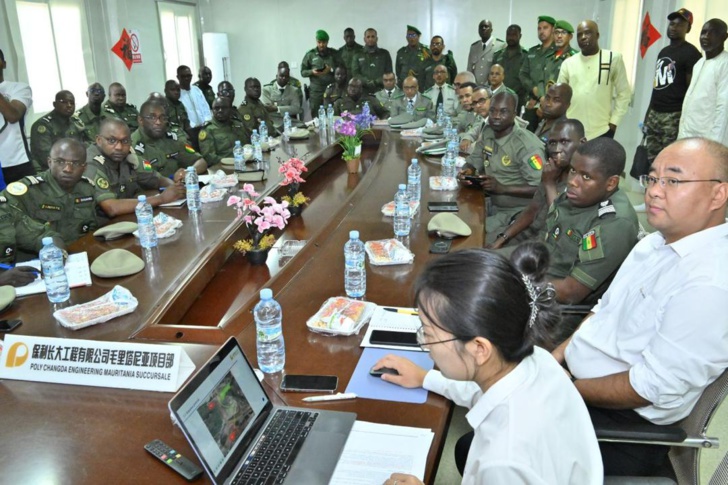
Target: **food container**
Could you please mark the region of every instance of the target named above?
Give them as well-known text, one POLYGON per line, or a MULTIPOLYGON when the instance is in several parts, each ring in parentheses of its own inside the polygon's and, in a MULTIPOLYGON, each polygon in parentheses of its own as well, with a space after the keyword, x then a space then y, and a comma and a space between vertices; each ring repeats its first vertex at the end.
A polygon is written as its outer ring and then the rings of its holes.
POLYGON ((327 300, 315 315, 308 319, 306 323, 309 330, 317 333, 348 336, 357 334, 364 324, 368 322, 377 306, 375 303, 356 300, 344 297, 332 297, 327 300))

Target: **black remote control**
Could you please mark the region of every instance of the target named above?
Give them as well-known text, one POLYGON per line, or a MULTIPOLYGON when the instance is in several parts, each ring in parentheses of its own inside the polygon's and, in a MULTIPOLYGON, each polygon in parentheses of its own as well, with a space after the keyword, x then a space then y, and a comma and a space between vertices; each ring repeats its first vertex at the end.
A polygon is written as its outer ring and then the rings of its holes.
POLYGON ((203 474, 203 470, 194 463, 160 440, 156 439, 146 444, 143 448, 181 475, 188 481, 192 481, 197 479, 203 474))

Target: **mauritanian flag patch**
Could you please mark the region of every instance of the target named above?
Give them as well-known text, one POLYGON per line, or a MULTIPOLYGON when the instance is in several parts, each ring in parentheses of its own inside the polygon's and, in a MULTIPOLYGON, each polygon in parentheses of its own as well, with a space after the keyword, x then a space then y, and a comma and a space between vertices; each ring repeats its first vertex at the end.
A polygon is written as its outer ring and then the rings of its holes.
POLYGON ((529 158, 529 165, 533 168, 537 170, 542 170, 543 165, 543 161, 540 155, 536 154, 529 158))
POLYGON ((582 250, 587 251, 593 249, 597 247, 597 242, 596 235, 594 231, 590 231, 583 236, 582 241, 582 250))
POLYGON ((195 151, 193 147, 187 144, 185 144, 185 150, 189 153, 195 153, 195 151))
POLYGON ((148 160, 144 160, 143 163, 143 170, 146 171, 153 171, 153 168, 151 162, 148 160))

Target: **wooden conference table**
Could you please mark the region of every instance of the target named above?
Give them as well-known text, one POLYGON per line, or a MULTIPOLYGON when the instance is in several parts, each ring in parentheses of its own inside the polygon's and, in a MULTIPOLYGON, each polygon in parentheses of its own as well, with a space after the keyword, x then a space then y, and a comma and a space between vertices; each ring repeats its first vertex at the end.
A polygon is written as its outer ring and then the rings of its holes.
MULTIPOLYGON (((392 220, 381 215, 381 205, 392 200, 398 184, 406 182, 406 169, 419 143, 384 129, 365 143, 360 174, 348 174, 337 144, 328 136, 313 135, 307 140, 282 144, 266 157, 270 166, 268 180, 254 184, 260 194, 284 195, 286 189, 279 186, 278 163, 295 154, 307 163, 306 183, 300 188, 312 200, 300 217, 292 218, 264 266, 250 266, 241 254, 233 252, 232 243, 246 236, 234 210, 222 202, 204 205, 199 217, 190 216, 186 209, 162 209, 185 223, 178 233, 151 252, 143 252, 133 237, 104 243, 88 236, 70 246, 71 252, 88 251, 90 262, 109 248, 126 248, 147 260, 145 271, 129 277, 105 280, 94 277, 92 286, 72 290, 72 303, 86 302, 103 294, 118 284, 130 289, 140 302, 135 313, 75 333, 56 324, 45 294, 18 299, 0 318, 22 318, 19 334, 80 339, 160 343, 182 346, 198 367, 230 336, 236 336, 252 363, 256 365, 253 311, 261 287, 270 287, 282 307, 287 373, 339 375, 339 392, 345 389, 361 354, 359 343, 364 332, 350 337, 329 337, 310 332, 304 323, 328 297, 343 295, 343 246, 350 230, 358 229, 364 241, 393 237, 392 220), (309 241, 295 257, 280 257, 279 245, 287 240, 309 241)), ((0 483, 174 483, 185 481, 145 452, 142 445, 157 437, 191 458, 196 458, 180 430, 172 425, 166 405, 172 394, 14 381, 0 382, 0 483)), ((426 210, 427 200, 458 200, 461 218, 474 230, 470 237, 454 240, 453 250, 483 246, 483 196, 479 190, 463 189, 456 192, 430 192, 428 178, 439 173, 439 160, 419 157, 423 170, 422 208, 415 216, 410 237, 405 241, 415 255, 414 265, 367 267, 367 300, 382 305, 411 306, 411 285, 424 265, 435 256, 428 253, 432 239, 425 228, 433 215, 426 210)), ((269 375, 263 383, 275 403, 355 412, 360 420, 433 429, 435 436, 428 458, 426 481, 433 482, 450 417, 451 402, 430 392, 426 403, 420 405, 363 399, 327 403, 303 404, 303 394, 283 394, 269 375)))

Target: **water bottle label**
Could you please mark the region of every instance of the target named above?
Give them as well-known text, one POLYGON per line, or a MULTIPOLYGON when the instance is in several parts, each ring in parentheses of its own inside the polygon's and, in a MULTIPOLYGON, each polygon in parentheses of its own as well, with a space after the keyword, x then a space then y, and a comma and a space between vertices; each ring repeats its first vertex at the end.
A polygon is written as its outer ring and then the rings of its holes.
POLYGON ((278 338, 282 336, 282 329, 279 325, 278 327, 272 327, 264 329, 258 329, 257 332, 258 341, 263 342, 268 342, 277 340, 278 338))

